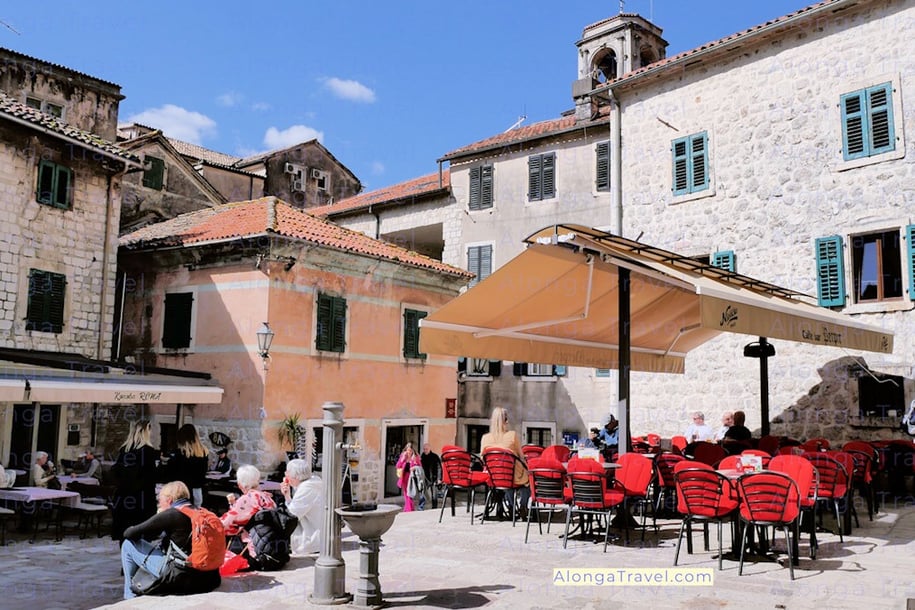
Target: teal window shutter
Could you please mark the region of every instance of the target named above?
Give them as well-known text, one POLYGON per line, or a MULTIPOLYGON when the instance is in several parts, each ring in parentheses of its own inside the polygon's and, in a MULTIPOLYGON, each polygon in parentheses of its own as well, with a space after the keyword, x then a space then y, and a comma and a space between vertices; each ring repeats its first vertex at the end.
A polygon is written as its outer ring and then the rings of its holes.
POLYGON ((712 266, 725 269, 731 272, 736 272, 736 263, 734 251, 727 250, 729 251, 723 251, 715 252, 712 256, 711 262, 712 266))
POLYGON ((605 191, 610 189, 610 141, 605 142, 601 142, 596 145, 596 168, 595 172, 596 180, 596 190, 601 191, 605 191))
POLYGON ((818 303, 820 306, 827 307, 843 306, 845 302, 844 269, 842 238, 838 235, 816 239, 815 243, 817 271, 818 303))
POLYGON ((840 97, 843 143, 843 159, 850 160, 871 156, 895 150, 895 135, 892 98, 892 84, 888 82, 876 86, 844 94, 840 97))
POLYGON ((707 189, 709 184, 708 169, 707 136, 706 131, 700 134, 692 136, 690 140, 691 152, 691 176, 690 185, 693 192, 707 189))
POLYGON ((529 170, 529 177, 528 196, 529 200, 537 200, 542 199, 542 158, 539 154, 528 158, 529 170))
POLYGON ((468 271, 475 274, 476 278, 470 282, 471 287, 483 280, 491 274, 492 266, 492 245, 486 245, 484 246, 478 246, 468 247, 467 253, 468 259, 468 271))
POLYGON ((689 193, 687 142, 687 138, 682 138, 674 141, 672 145, 672 158, 673 173, 672 186, 674 195, 679 195, 689 193))
POLYGON ((907 262, 909 274, 909 296, 911 300, 915 300, 915 225, 908 225, 906 228, 907 251, 908 257, 907 262))
POLYGON ((469 176, 470 184, 469 195, 469 208, 471 211, 481 209, 481 183, 482 167, 475 167, 470 169, 469 176))
POLYGON ((595 369, 595 376, 598 377, 604 378, 606 377, 610 377, 611 373, 611 369, 607 368, 599 368, 595 369))
POLYGON ((542 199, 553 198, 555 195, 555 153, 544 155, 543 156, 542 164, 543 168, 542 191, 541 196, 542 199))
POLYGON ((681 195, 706 190, 709 186, 708 158, 707 143, 707 131, 675 140, 672 144, 672 167, 673 171, 672 188, 674 195, 681 195))
POLYGON ((72 188, 72 171, 68 168, 43 159, 39 164, 38 181, 36 192, 36 200, 40 203, 64 209, 70 209, 70 195, 72 188))
POLYGON ((493 165, 488 165, 481 168, 480 185, 480 209, 492 208, 493 204, 493 165))
POLYGON ((554 365, 554 375, 557 376, 565 376, 567 372, 567 367, 564 365, 554 365))

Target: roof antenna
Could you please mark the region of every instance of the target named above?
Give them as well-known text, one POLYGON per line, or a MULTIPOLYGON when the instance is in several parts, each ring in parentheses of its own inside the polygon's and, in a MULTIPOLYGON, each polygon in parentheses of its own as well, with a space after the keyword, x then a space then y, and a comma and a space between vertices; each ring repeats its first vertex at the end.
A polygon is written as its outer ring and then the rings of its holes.
POLYGON ((620 0, 619 3, 619 13, 622 14, 623 14, 624 10, 624 0, 620 0))
POLYGON ((518 120, 514 123, 507 129, 506 129, 504 133, 506 133, 521 126, 522 122, 527 118, 526 114, 523 114, 519 116, 518 120))
POLYGON ((1 24, 8 29, 14 33, 18 35, 21 35, 21 33, 11 26, 11 25, 4 21, 0 20, 0 24, 1 24))

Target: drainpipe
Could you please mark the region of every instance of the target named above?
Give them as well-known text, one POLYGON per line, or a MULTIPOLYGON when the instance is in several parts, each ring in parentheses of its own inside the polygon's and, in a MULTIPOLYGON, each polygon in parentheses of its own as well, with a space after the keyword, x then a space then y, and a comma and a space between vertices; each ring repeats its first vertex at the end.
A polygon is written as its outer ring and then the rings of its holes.
POLYGON ((610 140, 610 151, 611 165, 610 169, 611 197, 611 229, 614 234, 621 236, 623 232, 622 227, 622 170, 621 147, 621 108, 613 90, 608 88, 607 93, 611 101, 610 140))
MULTIPOLYGON (((103 357, 105 324, 108 295, 108 272, 107 268, 109 263, 109 245, 112 229, 111 224, 113 215, 113 198, 112 193, 114 176, 122 177, 129 169, 125 162, 124 170, 107 175, 106 194, 105 223, 102 262, 102 283, 100 297, 100 310, 96 357, 99 361, 108 359, 103 357)), ((116 256, 117 248, 114 250, 116 256)))
POLYGON ((380 227, 381 223, 380 216, 374 209, 373 205, 369 205, 368 211, 375 219, 375 232, 374 239, 380 239, 380 227))

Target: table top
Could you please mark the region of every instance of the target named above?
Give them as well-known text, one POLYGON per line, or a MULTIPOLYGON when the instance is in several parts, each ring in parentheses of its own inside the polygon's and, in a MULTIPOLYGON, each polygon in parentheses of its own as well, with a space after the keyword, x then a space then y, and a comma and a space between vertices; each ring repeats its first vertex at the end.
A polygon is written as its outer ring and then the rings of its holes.
MULTIPOLYGON (((605 470, 622 468, 620 464, 613 462, 602 462, 601 464, 605 470)), ((564 462, 563 467, 567 469, 569 462, 564 462)))
POLYGON ((229 473, 224 473, 216 471, 210 471, 205 474, 207 479, 214 480, 229 479, 229 473))
POLYGON ((76 477, 69 475, 59 475, 57 478, 65 488, 70 482, 76 482, 87 485, 99 485, 99 480, 93 477, 76 477))
POLYGON ((79 493, 63 490, 56 490, 40 487, 14 487, 12 488, 0 489, 0 499, 22 502, 37 502, 49 500, 60 500, 62 504, 71 505, 76 505, 80 499, 79 493))

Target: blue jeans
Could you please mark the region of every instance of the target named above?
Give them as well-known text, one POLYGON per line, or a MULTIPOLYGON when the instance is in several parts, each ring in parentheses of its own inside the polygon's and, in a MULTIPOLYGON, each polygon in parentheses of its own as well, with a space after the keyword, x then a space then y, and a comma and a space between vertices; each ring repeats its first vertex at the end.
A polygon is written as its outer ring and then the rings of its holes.
POLYGON ((124 600, 136 597, 130 587, 131 580, 134 574, 141 568, 153 575, 158 576, 164 564, 165 558, 164 552, 157 545, 141 539, 135 541, 124 539, 121 549, 121 558, 124 575, 124 600))

